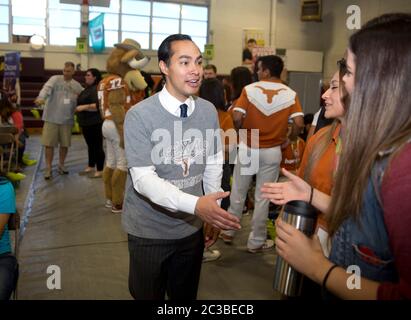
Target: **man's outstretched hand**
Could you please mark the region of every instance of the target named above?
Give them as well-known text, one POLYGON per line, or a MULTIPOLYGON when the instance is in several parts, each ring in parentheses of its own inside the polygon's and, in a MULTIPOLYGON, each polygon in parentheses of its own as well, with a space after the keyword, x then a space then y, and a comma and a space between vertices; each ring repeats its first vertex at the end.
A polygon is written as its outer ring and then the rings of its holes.
POLYGON ((216 192, 200 197, 197 202, 195 209, 195 214, 201 219, 205 222, 216 228, 223 230, 237 230, 241 229, 239 218, 230 213, 223 209, 217 204, 217 200, 222 199, 229 196, 230 192, 216 192))

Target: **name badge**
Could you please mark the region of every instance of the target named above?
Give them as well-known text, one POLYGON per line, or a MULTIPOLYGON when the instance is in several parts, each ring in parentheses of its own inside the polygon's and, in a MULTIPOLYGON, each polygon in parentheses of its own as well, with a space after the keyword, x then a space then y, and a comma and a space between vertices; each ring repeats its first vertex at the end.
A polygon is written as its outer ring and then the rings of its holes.
POLYGON ((70 104, 70 99, 66 98, 64 100, 64 104, 70 104))

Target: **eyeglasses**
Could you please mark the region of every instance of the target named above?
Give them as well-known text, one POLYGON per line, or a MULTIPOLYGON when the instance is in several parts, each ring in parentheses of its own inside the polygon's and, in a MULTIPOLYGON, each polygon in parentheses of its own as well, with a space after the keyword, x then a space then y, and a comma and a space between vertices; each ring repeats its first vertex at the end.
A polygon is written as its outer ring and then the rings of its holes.
POLYGON ((347 71, 347 63, 345 58, 343 58, 338 61, 337 62, 338 68, 339 66, 339 72, 341 76, 345 75, 347 71))

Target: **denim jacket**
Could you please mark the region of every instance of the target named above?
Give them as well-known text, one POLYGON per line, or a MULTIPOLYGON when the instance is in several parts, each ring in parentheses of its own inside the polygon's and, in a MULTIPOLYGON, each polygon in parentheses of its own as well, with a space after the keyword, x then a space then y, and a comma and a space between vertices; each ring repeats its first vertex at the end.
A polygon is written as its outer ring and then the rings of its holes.
POLYGON ((389 158, 386 156, 374 165, 367 186, 363 200, 362 210, 358 219, 351 217, 346 220, 337 231, 332 241, 332 245, 330 255, 330 260, 340 266, 346 268, 351 265, 355 265, 359 267, 361 272, 361 276, 374 281, 383 282, 387 281, 392 282, 398 282, 398 275, 394 265, 394 258, 390 248, 389 239, 384 221, 384 215, 379 198, 383 175, 389 158))

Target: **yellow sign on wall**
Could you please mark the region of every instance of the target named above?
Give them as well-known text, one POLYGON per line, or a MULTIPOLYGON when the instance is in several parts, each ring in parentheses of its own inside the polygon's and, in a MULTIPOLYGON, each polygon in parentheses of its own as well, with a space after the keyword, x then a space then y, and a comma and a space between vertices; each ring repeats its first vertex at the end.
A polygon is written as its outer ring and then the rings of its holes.
POLYGON ((262 47, 266 46, 265 45, 264 35, 264 31, 260 29, 243 29, 243 47, 246 48, 248 40, 253 39, 256 41, 257 46, 262 47))
POLYGON ((87 38, 85 37, 77 37, 76 40, 76 52, 79 53, 87 53, 87 38))
POLYGON ((203 58, 207 60, 212 60, 214 57, 214 44, 205 44, 204 49, 204 51, 203 58))

